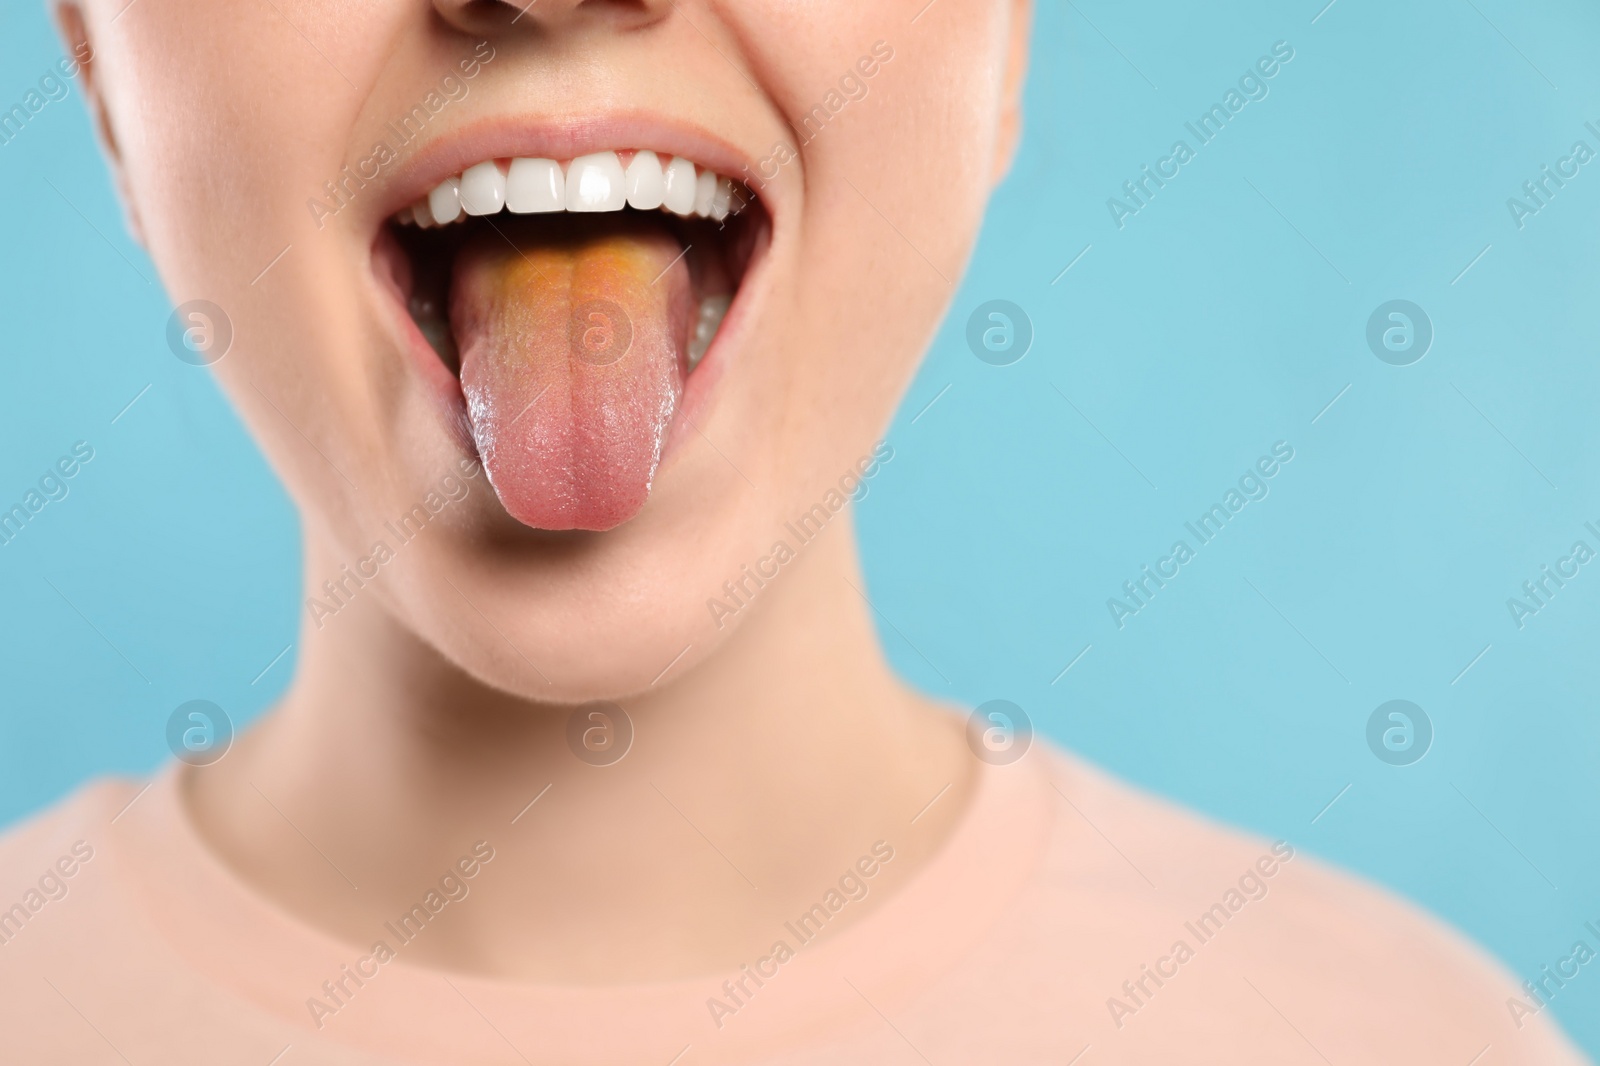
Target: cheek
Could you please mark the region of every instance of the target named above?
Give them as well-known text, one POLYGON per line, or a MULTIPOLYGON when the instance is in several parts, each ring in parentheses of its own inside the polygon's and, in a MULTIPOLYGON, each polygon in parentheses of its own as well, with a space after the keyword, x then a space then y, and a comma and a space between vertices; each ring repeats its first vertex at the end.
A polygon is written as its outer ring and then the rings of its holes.
MULTIPOLYGON (((356 104, 356 93, 269 7, 164 3, 123 21, 96 58, 115 91, 108 94, 136 209, 154 257, 174 294, 203 285, 247 284, 273 254, 302 235, 303 200, 333 174, 356 104)), ((313 5, 292 4, 313 34, 330 20, 313 5)))
POLYGON ((816 133, 798 144, 802 160, 777 180, 804 182, 799 275, 792 290, 796 323, 805 323, 803 348, 784 361, 797 379, 787 383, 793 405, 805 410, 806 437, 794 450, 826 457, 826 467, 810 473, 832 479, 883 429, 921 357, 931 335, 953 296, 986 206, 1000 103, 1000 60, 1005 51, 1004 23, 992 13, 1001 5, 958 2, 908 29, 903 10, 883 4, 841 5, 827 35, 808 32, 809 52, 790 44, 775 64, 805 66, 783 102, 794 125, 866 55, 878 59, 866 98, 848 102, 816 133))
MULTIPOLYGON (((327 184, 370 154, 401 99, 411 100, 421 85, 436 81, 460 56, 429 41, 405 5, 366 5, 358 12, 326 0, 277 0, 277 6, 316 46, 275 13, 272 5, 141 2, 96 51, 135 215, 172 304, 202 299, 219 305, 232 327, 233 348, 212 367, 300 506, 331 524, 346 561, 369 549, 372 529, 356 527, 367 511, 385 517, 420 498, 420 483, 437 481, 438 455, 417 463, 419 486, 402 490, 395 501, 375 501, 370 486, 383 483, 370 457, 396 454, 394 446, 381 438, 389 421, 438 421, 433 409, 418 410, 399 384, 405 373, 373 302, 380 289, 370 270, 373 205, 360 194, 319 226, 309 203, 329 200, 327 184), (344 78, 370 89, 358 93, 344 78), (364 501, 354 486, 368 486, 364 501)), ((108 5, 102 24, 121 6, 113 0, 96 0, 108 5)))

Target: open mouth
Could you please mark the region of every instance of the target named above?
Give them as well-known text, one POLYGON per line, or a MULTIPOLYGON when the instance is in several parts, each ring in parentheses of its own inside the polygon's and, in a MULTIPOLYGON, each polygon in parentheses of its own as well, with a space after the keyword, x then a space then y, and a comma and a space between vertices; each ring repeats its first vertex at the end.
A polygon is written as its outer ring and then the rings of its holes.
POLYGON ((389 218, 374 248, 375 263, 444 367, 459 380, 473 439, 494 488, 510 515, 535 528, 605 530, 624 523, 644 506, 689 379, 705 358, 771 225, 766 211, 745 185, 685 159, 631 150, 592 153, 568 160, 518 158, 484 160, 438 183, 422 198, 389 218))

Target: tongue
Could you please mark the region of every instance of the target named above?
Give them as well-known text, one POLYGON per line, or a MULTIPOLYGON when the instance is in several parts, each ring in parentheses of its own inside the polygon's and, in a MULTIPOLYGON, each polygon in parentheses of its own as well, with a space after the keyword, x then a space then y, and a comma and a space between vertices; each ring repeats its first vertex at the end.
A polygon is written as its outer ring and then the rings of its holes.
POLYGON ((476 235, 457 255, 449 313, 460 356, 460 375, 474 435, 491 483, 511 516, 536 528, 606 530, 625 522, 642 508, 652 485, 667 431, 682 391, 691 304, 689 273, 679 243, 663 228, 641 219, 585 219, 581 231, 561 219, 533 220, 476 235))

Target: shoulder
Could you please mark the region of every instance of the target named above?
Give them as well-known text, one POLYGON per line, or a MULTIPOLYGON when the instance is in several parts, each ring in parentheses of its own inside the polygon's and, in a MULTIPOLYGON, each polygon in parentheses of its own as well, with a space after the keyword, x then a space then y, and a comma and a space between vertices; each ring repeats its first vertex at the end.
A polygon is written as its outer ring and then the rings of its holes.
POLYGON ((1268 841, 1225 827, 1137 789, 1058 751, 1046 751, 1042 763, 1059 813, 1026 910, 1036 931, 1087 962, 1071 993, 1082 1006, 1082 1021, 1102 1031, 1107 1049, 1125 1049, 1130 1060, 1212 1044, 1237 1047, 1240 1033, 1252 1033, 1284 1059, 1316 1053, 1332 1061, 1469 1061, 1493 1044, 1493 1063, 1579 1063, 1585 1061, 1567 1042, 1542 1006, 1480 949, 1444 923, 1388 891, 1316 860, 1297 841, 1268 841))
POLYGON ((137 793, 133 785, 107 780, 88 785, 0 834, 0 945, 13 956, 47 940, 38 928, 60 925, 52 919, 53 913, 77 907, 64 902, 71 896, 83 897, 85 885, 97 886, 102 879, 93 872, 106 865, 106 846, 112 826, 108 814, 137 793))
POLYGON ((102 817, 109 808, 114 815, 119 798, 123 803, 137 794, 137 786, 109 779, 87 784, 48 808, 0 831, 0 905, 9 905, 13 899, 27 894, 30 888, 42 891, 38 883, 43 877, 47 884, 76 878, 81 870, 92 865, 98 853, 96 837, 102 841, 110 828, 109 817, 102 817))

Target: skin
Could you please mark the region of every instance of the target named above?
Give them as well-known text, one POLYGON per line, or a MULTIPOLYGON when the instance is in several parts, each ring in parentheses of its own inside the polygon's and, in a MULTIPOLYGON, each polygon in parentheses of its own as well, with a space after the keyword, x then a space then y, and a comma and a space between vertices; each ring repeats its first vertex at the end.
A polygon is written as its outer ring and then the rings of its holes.
POLYGON ((838 516, 749 608, 715 626, 706 604, 873 449, 947 303, 1017 137, 1027 4, 956 0, 912 27, 905 3, 589 2, 542 0, 522 14, 506 3, 282 0, 275 6, 145 1, 115 22, 119 0, 60 7, 64 37, 94 47, 84 78, 132 228, 149 250, 174 301, 209 298, 231 317, 235 348, 213 369, 302 511, 307 596, 368 552, 373 541, 471 455, 438 408, 393 324, 393 299, 373 270, 371 243, 412 173, 453 136, 511 122, 558 138, 589 123, 664 123, 706 142, 690 155, 730 173, 757 167, 880 39, 895 50, 869 88, 761 189, 774 231, 749 307, 706 399, 669 447, 645 509, 607 534, 542 534, 510 520, 482 476, 343 610, 303 629, 297 676, 283 701, 214 768, 191 776, 192 815, 217 852, 259 890, 311 923, 356 941, 474 839, 506 837, 497 884, 423 960, 527 979, 593 981, 678 975, 734 966, 769 946, 773 927, 879 838, 897 848, 884 889, 913 874, 963 810, 973 772, 958 718, 910 693, 890 673, 876 644, 848 517, 838 516), (318 230, 305 203, 485 39, 495 55, 396 163, 318 230), (630 755, 603 772, 573 759, 564 739, 570 705, 597 698, 620 701, 636 726, 630 755), (548 783, 551 792, 511 830, 507 821, 548 783), (944 797, 907 833, 908 820, 948 784, 944 797), (905 195, 905 173, 938 174, 905 195), (285 259, 251 284, 286 243, 285 259))
MULTIPOLYGON (((524 11, 496 0, 278 0, 273 4, 148 0, 89 0, 57 9, 67 46, 93 45, 83 78, 132 228, 149 250, 175 303, 208 298, 227 310, 236 342, 214 370, 303 515, 306 596, 313 596, 472 454, 404 340, 371 250, 383 219, 415 198, 416 175, 448 158, 450 138, 516 127, 558 146, 675 148, 732 174, 793 143, 803 116, 881 39, 895 50, 869 87, 760 190, 774 221, 771 245, 694 384, 644 510, 608 533, 542 533, 511 520, 481 474, 336 615, 304 626, 292 688, 222 761, 187 776, 189 812, 216 853, 256 890, 306 922, 357 945, 481 838, 497 855, 465 906, 408 950, 410 962, 523 981, 590 984, 729 972, 766 951, 777 929, 880 838, 896 849, 866 900, 841 918, 859 922, 927 864, 969 803, 977 771, 957 714, 907 690, 885 665, 846 509, 743 609, 716 625, 706 604, 874 448, 954 291, 990 194, 1014 154, 1029 14, 1026 0, 944 0, 913 24, 919 4, 891 0, 541 0, 524 11), (495 56, 401 157, 319 230, 305 203, 485 39, 495 56), (633 747, 618 764, 598 768, 575 759, 565 739, 572 707, 599 698, 621 703, 634 725, 633 747), (582 144, 586 130, 655 127, 674 145, 618 135, 610 144, 582 144)), ((1247 955, 1252 980, 1309 988, 1283 1008, 1312 1033, 1367 1033, 1388 1045, 1445 1040, 1477 1047, 1499 1004, 1457 974, 1458 960, 1407 945, 1422 923, 1325 874, 1310 874, 1304 894, 1278 889, 1296 938, 1247 955), (1346 948, 1347 971, 1329 975, 1320 961, 1346 948)), ((1115 788, 1087 807, 1119 840, 1136 841, 1172 899, 1210 899, 1260 848, 1115 788)), ((1086 875, 1067 913, 1105 917, 1073 937, 1072 1000, 1099 1014, 1105 974, 1146 956, 1173 915, 1136 885, 1108 899, 1091 865, 1105 858, 1102 838, 1070 818, 1086 875)), ((1193 1019, 1264 1018, 1236 985, 1189 981, 1193 1019)), ((1184 1032, 1149 1019, 1140 1054, 1191 1050, 1184 1032)))

